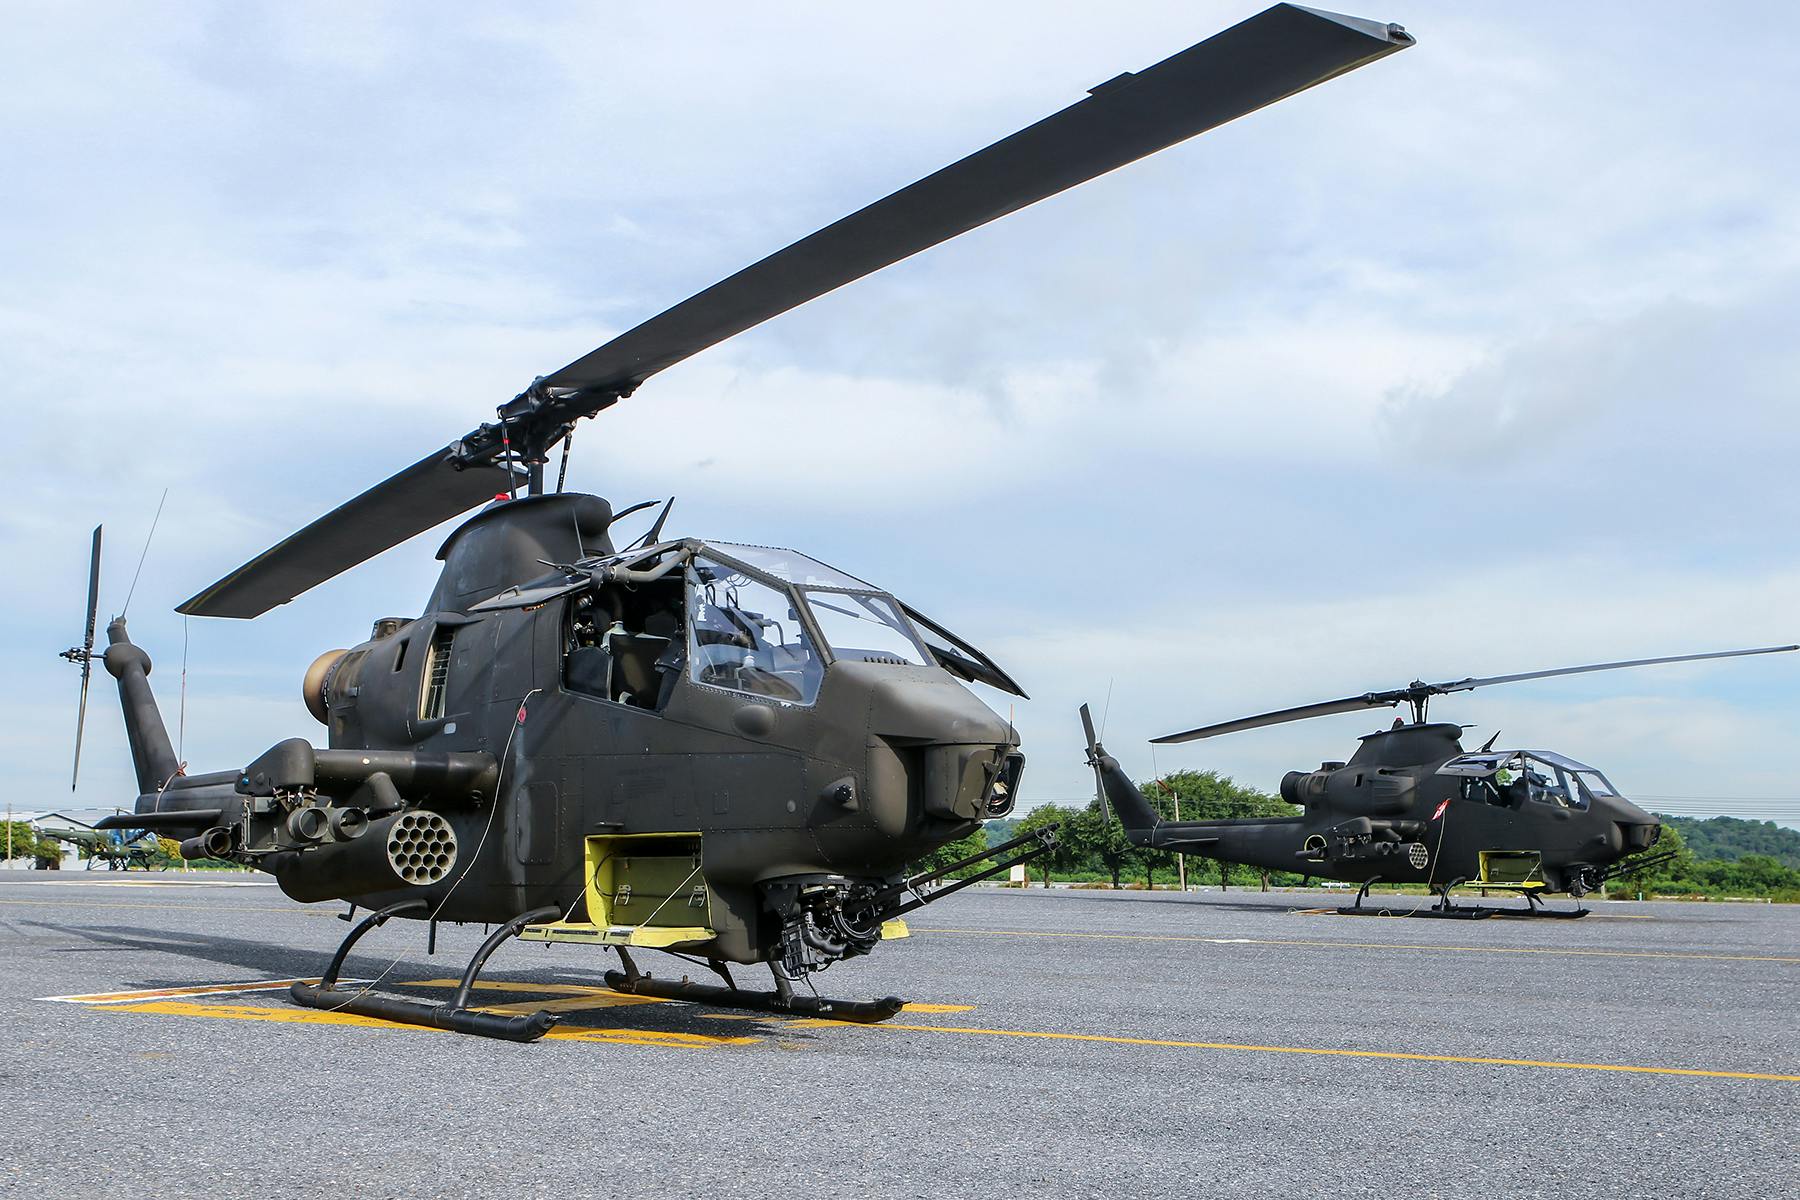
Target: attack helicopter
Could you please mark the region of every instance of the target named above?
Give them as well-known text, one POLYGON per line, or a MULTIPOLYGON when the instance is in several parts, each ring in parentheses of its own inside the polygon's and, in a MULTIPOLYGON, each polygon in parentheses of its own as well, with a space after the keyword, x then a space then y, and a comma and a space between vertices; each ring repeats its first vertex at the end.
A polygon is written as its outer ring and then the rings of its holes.
POLYGON ((1393 909, 1363 907, 1375 882, 1423 884, 1438 898, 1431 908, 1404 910, 1404 915, 1474 919, 1496 916, 1584 917, 1579 899, 1627 871, 1666 861, 1671 853, 1649 854, 1660 834, 1660 821, 1624 797, 1598 769, 1548 750, 1496 750, 1497 734, 1475 752, 1464 751, 1461 725, 1426 720, 1431 697, 1505 683, 1662 664, 1800 651, 1800 644, 1605 663, 1439 683, 1413 682, 1403 687, 1265 713, 1152 739, 1154 744, 1173 744, 1372 707, 1410 705, 1411 721, 1396 718, 1391 728, 1365 735, 1349 761, 1324 761, 1316 771, 1289 771, 1280 782, 1280 795, 1304 815, 1268 819, 1165 821, 1098 741, 1087 706, 1080 713, 1102 803, 1111 803, 1133 844, 1360 884, 1354 904, 1337 910, 1346 915, 1392 915, 1393 909), (1463 884, 1524 895, 1524 909, 1453 904, 1448 892, 1463 884), (1573 910, 1552 910, 1541 904, 1543 895, 1567 892, 1578 902, 1573 910))
POLYGON ((397 544, 481 505, 441 546, 442 572, 419 617, 381 618, 361 645, 321 655, 306 672, 302 691, 329 744, 289 738, 242 767, 189 776, 177 762, 148 684, 151 661, 116 618, 97 653, 91 600, 87 643, 67 655, 86 669, 96 656, 117 681, 140 791, 134 813, 106 823, 182 837, 183 854, 227 859, 269 872, 296 901, 346 900, 371 912, 349 932, 318 986, 294 985, 296 1003, 524 1041, 543 1036, 555 1017, 478 1012, 467 999, 486 958, 510 937, 612 947, 622 963, 606 980, 621 991, 875 1021, 899 1011, 898 998, 852 1003, 795 995, 794 983, 903 931, 897 920, 920 904, 1044 852, 1052 839, 1029 834, 928 875, 908 876, 906 865, 1012 809, 1023 765, 1016 733, 963 684, 1025 692, 985 654, 883 589, 794 551, 662 535, 668 505, 647 534, 621 550, 609 533, 620 514, 602 497, 563 491, 574 430, 667 367, 814 298, 978 226, 1412 45, 1402 28, 1279 4, 1144 71, 1109 78, 1076 103, 761 260, 533 383, 475 429, 333 510, 178 606, 185 615, 251 619, 397 544), (396 917, 498 925, 469 962, 454 1000, 441 1007, 335 986, 345 956, 360 937, 396 917), (713 969, 722 987, 659 980, 637 969, 632 950, 667 950, 713 969), (774 992, 739 990, 729 965, 769 963, 774 992), (979 865, 970 879, 925 893, 944 873, 979 865), (562 457, 552 491, 545 470, 558 446, 562 457))

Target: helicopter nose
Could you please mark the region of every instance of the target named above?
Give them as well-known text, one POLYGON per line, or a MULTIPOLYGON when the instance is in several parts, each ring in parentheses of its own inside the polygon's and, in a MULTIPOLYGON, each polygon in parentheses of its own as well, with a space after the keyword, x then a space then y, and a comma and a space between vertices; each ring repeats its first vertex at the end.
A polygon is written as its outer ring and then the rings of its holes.
POLYGON ((932 823, 977 821, 1003 816, 1011 810, 1023 762, 1016 730, 953 680, 913 680, 884 683, 872 689, 869 720, 871 779, 871 809, 890 836, 902 836, 932 823))
POLYGON ((1653 821, 1646 823, 1618 823, 1626 854, 1648 850, 1660 838, 1661 828, 1660 823, 1653 821))

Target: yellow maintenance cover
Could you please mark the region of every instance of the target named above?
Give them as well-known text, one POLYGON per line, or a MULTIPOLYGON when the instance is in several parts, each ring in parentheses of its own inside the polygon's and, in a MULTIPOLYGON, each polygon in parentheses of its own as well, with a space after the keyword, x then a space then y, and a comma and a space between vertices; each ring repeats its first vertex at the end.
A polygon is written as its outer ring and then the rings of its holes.
POLYGON ((1496 887, 1519 891, 1534 890, 1545 886, 1541 873, 1541 852, 1534 850, 1485 850, 1479 852, 1479 875, 1473 882, 1476 886, 1496 887))

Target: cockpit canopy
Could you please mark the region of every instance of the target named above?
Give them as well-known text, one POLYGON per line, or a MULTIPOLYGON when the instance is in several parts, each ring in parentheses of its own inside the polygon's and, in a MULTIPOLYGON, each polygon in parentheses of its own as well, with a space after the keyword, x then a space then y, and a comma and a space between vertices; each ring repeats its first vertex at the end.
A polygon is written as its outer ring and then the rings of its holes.
POLYGON ((828 661, 845 660, 924 666, 934 660, 894 599, 865 582, 793 551, 725 543, 708 543, 695 552, 688 567, 689 670, 696 682, 803 704, 812 704, 828 661))
POLYGON ((564 596, 575 596, 570 636, 570 686, 655 708, 668 693, 655 676, 683 670, 694 682, 798 704, 812 704, 830 663, 845 661, 940 667, 967 681, 978 681, 1023 696, 1023 690, 986 655, 868 582, 789 549, 687 539, 593 559, 564 568, 561 580, 508 589, 470 608, 471 612, 539 605, 564 596), (627 664, 645 659, 631 686, 621 685, 614 661, 627 664), (578 671, 576 657, 588 664, 578 671))
POLYGON ((1553 752, 1540 750, 1481 751, 1462 755, 1443 763, 1437 774, 1463 778, 1463 797, 1500 806, 1517 807, 1526 801, 1585 811, 1593 800, 1620 794, 1599 770, 1553 752))

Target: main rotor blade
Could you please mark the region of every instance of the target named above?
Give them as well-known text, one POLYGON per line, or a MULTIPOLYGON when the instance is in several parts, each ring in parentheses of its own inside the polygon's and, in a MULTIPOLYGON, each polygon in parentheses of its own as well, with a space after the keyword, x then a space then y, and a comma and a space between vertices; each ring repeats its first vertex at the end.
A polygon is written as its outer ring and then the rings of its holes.
POLYGON ((1370 707, 1396 704, 1397 700, 1384 698, 1383 693, 1360 696, 1290 708, 1206 726, 1152 739, 1152 744, 1167 744, 1180 743, 1310 718, 1360 710, 1370 707))
POLYGON ((652 374, 797 306, 951 238, 1413 44, 1413 39, 1397 26, 1280 4, 1138 73, 1127 72, 1091 89, 1089 97, 785 248, 615 338, 542 380, 548 387, 611 395, 627 393, 652 374))
POLYGON ((1760 655, 1800 650, 1800 644, 1685 655, 1649 658, 1570 667, 1494 677, 1474 678, 1432 685, 1434 690, 1445 693, 1498 684, 1650 665, 1708 660, 1760 655))
POLYGON ((1393 706, 1405 701, 1423 701, 1432 696, 1497 684, 1632 667, 1748 656, 1800 650, 1800 645, 1780 646, 1622 661, 1484 678, 1471 678, 1435 684, 1416 683, 1400 688, 1366 693, 1360 696, 1296 707, 1203 727, 1154 739, 1153 744, 1178 743, 1294 721, 1382 706, 1393 706))
POLYGON ((437 451, 321 517, 180 605, 175 611, 190 615, 239 618, 253 618, 354 566, 489 499, 512 490, 518 478, 505 466, 486 464, 455 469, 446 450, 437 451))

